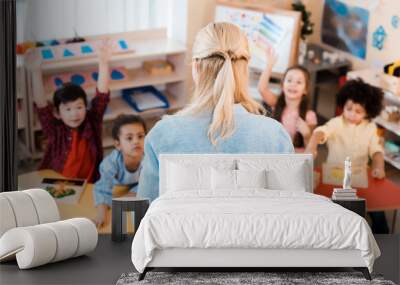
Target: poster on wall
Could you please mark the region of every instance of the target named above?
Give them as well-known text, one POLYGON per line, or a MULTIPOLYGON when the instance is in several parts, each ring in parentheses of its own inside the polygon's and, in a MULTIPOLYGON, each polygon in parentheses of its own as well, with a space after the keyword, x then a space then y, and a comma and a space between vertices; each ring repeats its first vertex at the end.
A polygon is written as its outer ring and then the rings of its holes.
POLYGON ((342 1, 334 0, 326 0, 323 11, 322 25, 321 34, 322 42, 349 53, 359 58, 364 59, 366 58, 369 12, 368 10, 360 7, 348 5, 342 1))
POLYGON ((298 41, 296 30, 298 23, 296 19, 296 14, 284 14, 276 10, 269 12, 264 12, 243 8, 239 8, 222 5, 217 5, 216 9, 215 20, 218 22, 229 22, 240 26, 245 33, 249 40, 249 45, 251 56, 249 65, 253 68, 263 70, 267 61, 265 53, 268 46, 272 46, 278 54, 278 60, 274 67, 273 71, 277 73, 284 73, 287 68, 295 63, 293 59, 296 57, 291 54, 296 46, 296 41, 298 41))

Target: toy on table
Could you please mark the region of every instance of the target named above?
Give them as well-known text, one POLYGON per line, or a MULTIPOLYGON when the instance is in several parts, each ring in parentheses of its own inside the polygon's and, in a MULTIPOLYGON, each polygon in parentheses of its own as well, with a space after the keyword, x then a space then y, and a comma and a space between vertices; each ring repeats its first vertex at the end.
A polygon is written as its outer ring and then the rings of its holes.
POLYGON ((346 157, 346 159, 344 163, 344 175, 343 179, 342 188, 334 188, 334 190, 332 194, 332 199, 338 200, 342 200, 357 199, 357 197, 356 190, 352 188, 352 166, 350 157, 346 157))
MULTIPOLYGON (((324 163, 322 166, 322 183, 332 185, 343 185, 343 180, 345 176, 345 170, 343 165, 339 165, 330 163, 324 163)), ((363 166, 352 166, 351 183, 353 187, 364 188, 368 188, 368 181, 367 168, 363 166)))

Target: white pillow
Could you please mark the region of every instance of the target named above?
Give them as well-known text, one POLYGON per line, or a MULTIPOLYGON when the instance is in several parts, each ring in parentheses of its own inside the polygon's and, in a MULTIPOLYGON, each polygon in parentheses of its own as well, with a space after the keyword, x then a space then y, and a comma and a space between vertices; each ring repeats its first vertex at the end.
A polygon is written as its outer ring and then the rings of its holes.
POLYGON ((177 163, 169 162, 167 171, 168 175, 167 180, 167 191, 181 191, 197 189, 210 189, 211 187, 210 167, 190 165, 179 164, 177 163))
POLYGON ((228 190, 232 191, 241 189, 242 188, 267 188, 267 177, 265 169, 259 170, 238 170, 218 169, 212 168, 211 172, 212 190, 228 190))
POLYGON ((212 190, 223 190, 221 189, 232 191, 232 190, 236 190, 236 170, 211 168, 211 175, 212 187, 211 185, 212 190))
POLYGON ((267 188, 273 190, 305 191, 307 190, 308 184, 307 173, 307 169, 306 164, 304 160, 272 160, 259 159, 249 160, 238 160, 238 166, 239 170, 243 170, 252 171, 261 170, 265 169, 267 174, 267 188))
POLYGON ((268 187, 267 180, 267 173, 266 169, 261 169, 263 170, 236 170, 237 180, 236 178, 237 184, 237 188, 266 188, 268 187))

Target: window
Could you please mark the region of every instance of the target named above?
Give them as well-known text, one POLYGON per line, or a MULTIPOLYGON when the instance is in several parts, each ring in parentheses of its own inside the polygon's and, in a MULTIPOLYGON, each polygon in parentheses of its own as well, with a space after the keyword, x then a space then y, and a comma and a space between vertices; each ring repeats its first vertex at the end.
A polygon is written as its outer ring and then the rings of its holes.
POLYGON ((52 0, 17 0, 17 42, 30 41, 38 41, 61 38, 69 38, 76 35, 84 36, 113 33, 142 29, 162 27, 167 27, 168 17, 167 11, 170 1, 162 0, 52 0))

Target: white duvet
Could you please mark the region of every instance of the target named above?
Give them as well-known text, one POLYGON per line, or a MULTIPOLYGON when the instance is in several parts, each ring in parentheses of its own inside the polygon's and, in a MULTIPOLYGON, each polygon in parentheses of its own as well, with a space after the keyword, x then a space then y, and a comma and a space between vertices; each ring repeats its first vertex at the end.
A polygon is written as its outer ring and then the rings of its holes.
POLYGON ((371 273, 374 261, 380 255, 380 251, 366 221, 358 215, 332 202, 325 197, 305 192, 293 191, 275 191, 252 189, 247 191, 221 192, 217 197, 203 192, 200 196, 197 191, 191 191, 167 193, 153 202, 141 223, 134 238, 132 246, 132 261, 136 269, 141 273, 152 258, 155 249, 176 248, 237 248, 310 249, 359 249, 371 273))

